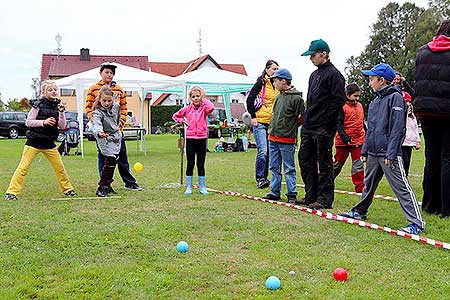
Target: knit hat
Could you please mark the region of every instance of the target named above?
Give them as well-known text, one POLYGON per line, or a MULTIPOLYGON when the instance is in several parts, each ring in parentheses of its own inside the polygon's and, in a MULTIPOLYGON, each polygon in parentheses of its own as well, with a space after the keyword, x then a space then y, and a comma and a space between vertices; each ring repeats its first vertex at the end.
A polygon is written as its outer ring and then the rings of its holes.
POLYGON ((408 92, 404 91, 402 91, 403 97, 405 101, 406 102, 410 102, 412 101, 412 97, 411 96, 408 92))

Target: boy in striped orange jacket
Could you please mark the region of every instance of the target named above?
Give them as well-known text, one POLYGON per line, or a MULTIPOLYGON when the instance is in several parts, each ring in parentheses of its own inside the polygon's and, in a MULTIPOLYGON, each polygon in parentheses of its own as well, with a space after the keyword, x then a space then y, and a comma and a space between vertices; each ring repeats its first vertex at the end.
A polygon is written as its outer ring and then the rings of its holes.
MULTIPOLYGON (((127 107, 126 94, 123 90, 113 79, 117 66, 111 63, 103 63, 100 68, 100 72, 101 80, 89 88, 85 102, 85 111, 91 122, 93 121, 92 117, 93 105, 98 94, 102 86, 106 84, 109 85, 113 92, 113 100, 119 103, 120 107, 120 130, 122 131, 127 119, 127 107)), ((125 184, 125 188, 136 191, 141 191, 142 189, 137 183, 135 178, 132 175, 130 171, 125 141, 122 133, 121 145, 118 160, 118 168, 120 176, 125 184)), ((100 151, 98 151, 98 167, 100 178, 101 176, 101 171, 103 168, 103 160, 100 151)), ((112 189, 108 193, 115 193, 112 189)))

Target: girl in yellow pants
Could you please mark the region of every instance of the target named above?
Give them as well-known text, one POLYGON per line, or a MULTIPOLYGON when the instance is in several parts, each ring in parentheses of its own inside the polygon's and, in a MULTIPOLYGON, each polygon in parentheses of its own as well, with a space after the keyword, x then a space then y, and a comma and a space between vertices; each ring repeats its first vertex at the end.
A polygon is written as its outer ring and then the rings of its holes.
POLYGON ((9 186, 5 194, 5 200, 16 200, 24 185, 24 180, 33 161, 38 153, 43 153, 52 165, 62 192, 68 196, 75 196, 76 194, 70 182, 59 153, 56 147, 55 142, 59 132, 58 128, 65 128, 66 122, 64 112, 65 107, 57 97, 58 90, 56 84, 52 81, 44 81, 41 86, 41 98, 33 103, 33 106, 27 117, 26 124, 29 128, 27 132, 27 141, 23 151, 21 160, 12 178, 9 186))

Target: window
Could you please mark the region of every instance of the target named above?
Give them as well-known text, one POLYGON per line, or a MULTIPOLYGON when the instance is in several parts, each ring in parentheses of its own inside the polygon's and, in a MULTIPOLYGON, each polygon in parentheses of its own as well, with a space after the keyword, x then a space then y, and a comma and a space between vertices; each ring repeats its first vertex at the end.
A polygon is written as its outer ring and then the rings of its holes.
POLYGON ((20 121, 25 121, 27 117, 27 114, 17 114, 17 119, 20 121))
POLYGON ((73 89, 60 89, 60 95, 63 96, 75 96, 76 94, 75 90, 73 89))
POLYGON ((176 99, 176 105, 183 105, 183 99, 176 99))
POLYGON ((126 97, 132 97, 133 93, 132 91, 125 91, 126 95, 126 97))
POLYGON ((232 98, 231 103, 239 103, 238 99, 233 99, 232 98))
POLYGON ((6 114, 3 115, 3 120, 14 120, 14 116, 11 114, 6 113, 6 114))

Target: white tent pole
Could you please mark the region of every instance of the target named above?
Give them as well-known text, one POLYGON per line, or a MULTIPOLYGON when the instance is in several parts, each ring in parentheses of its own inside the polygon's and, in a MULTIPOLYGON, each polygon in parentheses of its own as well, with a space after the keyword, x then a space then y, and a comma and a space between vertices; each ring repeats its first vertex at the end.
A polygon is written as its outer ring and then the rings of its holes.
POLYGON ((84 109, 84 91, 83 86, 81 82, 77 81, 75 86, 76 88, 77 109, 78 113, 77 119, 78 119, 80 135, 80 146, 82 158, 84 158, 84 145, 83 141, 84 129, 83 117, 84 109))
MULTIPOLYGON (((141 94, 141 126, 145 128, 144 119, 144 106, 145 94, 146 92, 144 88, 141 88, 142 93, 141 94)), ((144 136, 144 132, 141 131, 140 147, 140 151, 144 150, 142 149, 144 136)))

